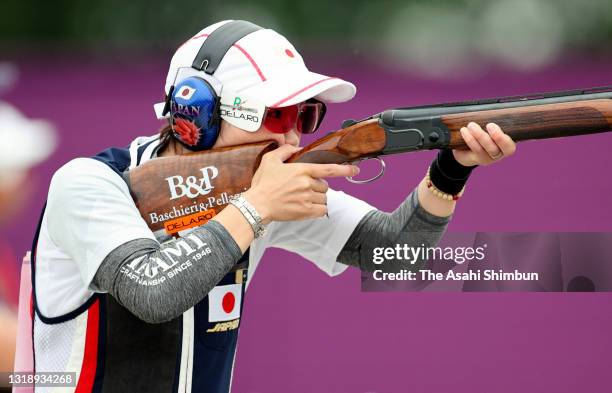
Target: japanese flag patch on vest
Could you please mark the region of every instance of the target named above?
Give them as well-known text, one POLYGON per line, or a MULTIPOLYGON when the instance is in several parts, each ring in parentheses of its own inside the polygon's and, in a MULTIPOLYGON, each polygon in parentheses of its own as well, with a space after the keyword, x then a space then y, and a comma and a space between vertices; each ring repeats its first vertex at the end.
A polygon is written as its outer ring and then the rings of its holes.
POLYGON ((232 284, 228 285, 223 285, 215 287, 208 293, 209 305, 209 322, 217 322, 234 320, 240 317, 241 300, 242 290, 242 284, 232 284))

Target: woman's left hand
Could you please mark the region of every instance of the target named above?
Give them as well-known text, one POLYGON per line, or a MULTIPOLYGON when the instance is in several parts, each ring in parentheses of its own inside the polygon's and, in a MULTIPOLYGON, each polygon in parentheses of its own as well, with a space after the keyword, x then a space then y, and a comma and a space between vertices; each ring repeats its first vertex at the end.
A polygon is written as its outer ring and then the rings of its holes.
POLYGON ((486 131, 475 122, 470 122, 467 127, 463 127, 460 131, 463 138, 470 150, 460 150, 454 149, 453 152, 456 160, 461 164, 465 166, 484 165, 488 165, 510 156, 516 151, 516 143, 506 134, 502 130, 496 123, 490 123, 486 125, 486 131))

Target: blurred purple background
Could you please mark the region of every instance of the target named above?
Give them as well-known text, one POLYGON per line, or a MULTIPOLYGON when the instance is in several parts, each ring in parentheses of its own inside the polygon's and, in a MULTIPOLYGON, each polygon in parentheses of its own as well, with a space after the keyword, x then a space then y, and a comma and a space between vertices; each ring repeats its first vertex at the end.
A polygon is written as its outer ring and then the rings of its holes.
MULTIPOLYGON (((234 380, 234 392, 552 392, 612 392, 612 374, 608 371, 612 360, 612 294, 524 293, 360 293, 359 272, 352 270, 331 280, 302 258, 279 250, 269 250, 255 276, 246 300, 234 380)), ((50 160, 33 171, 37 188, 27 205, 29 209, 1 230, 20 256, 28 249, 52 172, 73 157, 91 155, 110 145, 126 145, 136 136, 154 134, 161 124, 153 116, 152 104, 159 101, 166 70, 167 58, 153 58, 133 64, 105 62, 66 57, 41 64, 37 58, 24 58, 16 62, 20 70, 19 83, 3 97, 30 117, 50 119, 59 129, 60 145, 50 160)), ((608 181, 612 135, 602 134, 575 138, 521 143, 517 155, 499 164, 475 171, 450 226, 450 231, 612 231, 612 182, 608 181)), ((536 71, 520 72, 498 67, 469 77, 441 80, 390 70, 354 56, 345 62, 322 59, 307 62, 312 70, 347 78, 359 87, 353 102, 332 106, 322 130, 336 130, 343 119, 358 118, 393 107, 611 84, 612 59, 570 57, 536 71)), ((421 179, 434 155, 433 151, 386 158, 388 170, 382 180, 360 187, 338 179, 331 185, 367 201, 383 210, 393 210, 421 179)))

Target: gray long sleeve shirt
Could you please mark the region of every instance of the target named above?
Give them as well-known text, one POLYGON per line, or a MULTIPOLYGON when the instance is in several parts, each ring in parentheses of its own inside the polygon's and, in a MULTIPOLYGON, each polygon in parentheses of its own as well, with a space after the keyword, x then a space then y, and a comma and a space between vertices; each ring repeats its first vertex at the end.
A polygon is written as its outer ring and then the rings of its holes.
MULTIPOLYGON (((188 236, 160 244, 149 239, 139 239, 128 242, 116 248, 104 259, 92 281, 92 288, 110 293, 120 303, 140 319, 150 323, 160 323, 177 317, 203 299, 241 257, 240 249, 225 228, 215 220, 191 232, 188 236), (163 267, 189 263, 190 274, 182 274, 169 279, 163 267), (151 270, 162 273, 155 285, 140 285, 139 281, 151 270), (190 263, 195 252, 207 263, 190 263), (175 251, 181 249, 190 251, 181 253, 175 251)), ((372 251, 373 247, 392 247, 399 244, 417 247, 422 245, 433 246, 437 244, 447 227, 450 217, 437 217, 424 210, 419 203, 415 189, 393 213, 371 211, 363 217, 342 249, 337 258, 339 262, 368 271, 373 270, 372 251)), ((402 268, 401 264, 393 264, 397 269, 402 268)))

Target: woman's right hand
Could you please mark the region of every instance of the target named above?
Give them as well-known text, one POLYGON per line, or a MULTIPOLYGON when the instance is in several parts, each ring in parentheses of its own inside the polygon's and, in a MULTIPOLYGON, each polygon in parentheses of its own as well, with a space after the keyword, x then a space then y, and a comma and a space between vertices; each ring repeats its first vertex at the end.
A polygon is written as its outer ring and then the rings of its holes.
POLYGON ((242 195, 251 203, 261 216, 264 224, 274 221, 292 221, 320 217, 327 214, 326 195, 329 186, 323 177, 343 177, 356 175, 359 171, 358 167, 351 165, 325 164, 285 163, 283 162, 301 148, 286 144, 274 150, 265 154, 252 180, 251 188, 242 195))

